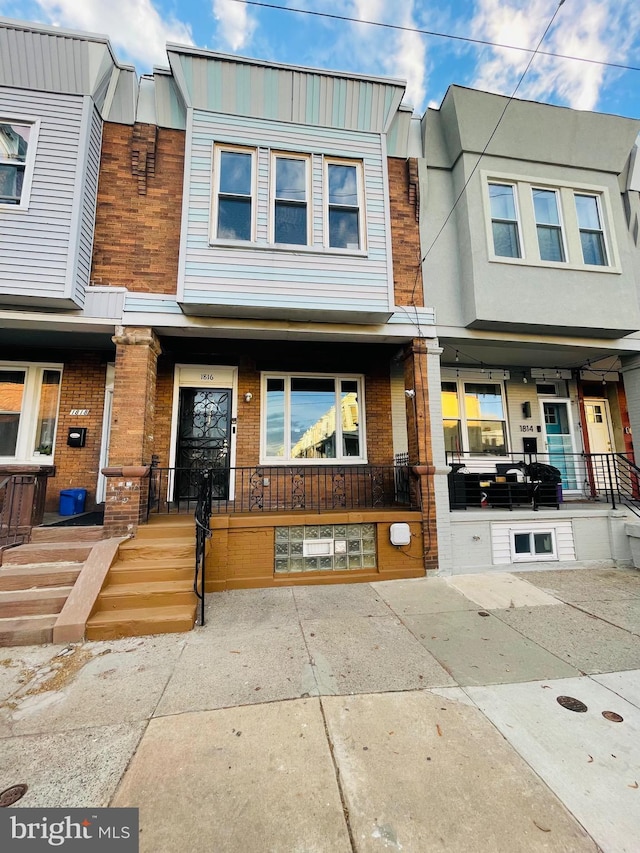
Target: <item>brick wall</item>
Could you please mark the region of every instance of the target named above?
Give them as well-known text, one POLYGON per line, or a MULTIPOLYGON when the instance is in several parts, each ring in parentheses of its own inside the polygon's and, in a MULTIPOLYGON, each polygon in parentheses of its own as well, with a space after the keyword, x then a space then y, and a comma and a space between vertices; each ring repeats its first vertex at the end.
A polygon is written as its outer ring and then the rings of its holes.
POLYGON ((133 291, 175 295, 176 289, 181 217, 181 208, 184 162, 184 132, 137 124, 133 126, 104 123, 91 280, 96 285, 124 286, 133 291))
POLYGON ((419 192, 417 160, 413 157, 407 160, 396 158, 388 158, 393 268, 394 266, 394 288, 396 305, 424 306, 421 269, 421 252, 419 228, 419 192))
POLYGON ((105 390, 106 366, 96 354, 87 352, 75 354, 65 360, 60 391, 60 404, 54 461, 57 475, 48 480, 46 511, 58 511, 59 490, 70 488, 87 488, 87 508, 91 509, 95 504, 95 494, 99 469, 105 390), (84 448, 71 448, 66 445, 69 427, 87 427, 87 440, 84 448), (78 417, 69 413, 73 409, 89 409, 89 415, 78 417))

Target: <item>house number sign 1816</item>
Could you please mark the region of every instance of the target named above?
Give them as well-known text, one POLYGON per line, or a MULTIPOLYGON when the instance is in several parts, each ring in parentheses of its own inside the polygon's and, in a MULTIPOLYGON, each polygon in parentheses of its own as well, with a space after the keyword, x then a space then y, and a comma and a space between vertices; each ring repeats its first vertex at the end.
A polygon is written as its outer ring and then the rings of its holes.
POLYGON ((201 379, 202 380, 207 381, 211 381, 215 378, 213 373, 202 373, 200 377, 201 379))

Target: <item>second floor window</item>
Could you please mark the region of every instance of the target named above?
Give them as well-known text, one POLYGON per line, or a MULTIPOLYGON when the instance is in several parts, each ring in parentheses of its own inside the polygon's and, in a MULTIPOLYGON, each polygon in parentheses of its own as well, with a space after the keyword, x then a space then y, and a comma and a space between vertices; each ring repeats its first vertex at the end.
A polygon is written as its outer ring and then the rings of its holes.
POLYGON ((248 150, 232 149, 218 149, 216 162, 217 166, 217 215, 216 238, 223 239, 250 241, 253 235, 253 169, 254 153, 248 150))
POLYGON ((339 162, 328 162, 327 167, 327 196, 329 246, 333 248, 352 249, 361 249, 361 228, 360 219, 362 206, 360 189, 361 183, 359 164, 354 164, 339 162))
POLYGON ((541 260, 561 262, 565 260, 564 242, 560 220, 557 192, 552 190, 533 188, 532 192, 539 250, 541 260))
POLYGON ((514 186, 505 184, 498 184, 490 183, 489 189, 494 249, 496 256, 517 258, 521 257, 518 216, 514 191, 514 186))
POLYGON ((32 126, 28 124, 9 121, 0 120, 0 205, 20 205, 23 198, 28 149, 32 126))
POLYGON ((575 193, 576 209, 584 262, 586 264, 604 266, 608 264, 598 196, 594 195, 588 195, 575 193))
POLYGON ((275 156, 274 227, 274 243, 282 244, 306 245, 308 241, 307 180, 308 158, 281 156, 275 156))

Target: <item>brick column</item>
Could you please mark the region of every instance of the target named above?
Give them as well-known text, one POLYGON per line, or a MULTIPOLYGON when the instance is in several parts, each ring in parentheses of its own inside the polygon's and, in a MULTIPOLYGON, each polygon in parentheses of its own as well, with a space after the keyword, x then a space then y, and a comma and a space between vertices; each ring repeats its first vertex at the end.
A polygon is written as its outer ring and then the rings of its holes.
POLYGON ((149 482, 147 469, 154 450, 154 437, 157 361, 161 348, 155 333, 149 328, 119 327, 113 340, 116 345, 116 355, 109 458, 109 467, 103 471, 107 479, 104 525, 110 534, 134 533, 139 523, 146 518, 149 482))
POLYGON ((422 339, 415 339, 406 348, 404 358, 405 389, 411 393, 406 397, 406 407, 409 454, 409 463, 416 478, 421 500, 424 553, 424 565, 426 570, 436 570, 438 559, 434 480, 434 469, 431 446, 431 423, 429 401, 429 390, 427 356, 427 342, 422 339))

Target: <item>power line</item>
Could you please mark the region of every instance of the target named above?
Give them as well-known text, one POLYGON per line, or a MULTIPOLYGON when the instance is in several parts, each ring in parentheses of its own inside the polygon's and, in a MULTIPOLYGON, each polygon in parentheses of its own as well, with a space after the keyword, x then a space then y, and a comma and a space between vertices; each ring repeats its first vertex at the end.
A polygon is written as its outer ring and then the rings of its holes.
POLYGON ((258 0, 232 0, 243 5, 276 10, 310 16, 359 24, 386 29, 412 33, 443 39, 462 42, 475 45, 518 51, 531 54, 537 54, 554 58, 579 62, 629 71, 640 71, 640 66, 635 66, 583 57, 563 54, 496 42, 475 38, 419 28, 400 25, 360 19, 344 15, 300 9, 262 2, 258 0))

